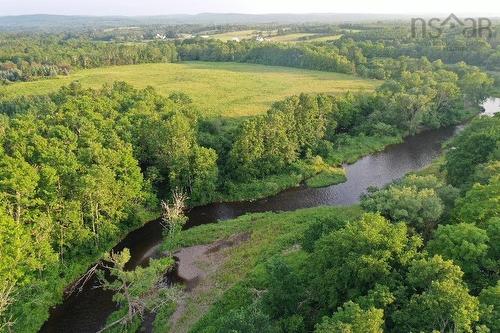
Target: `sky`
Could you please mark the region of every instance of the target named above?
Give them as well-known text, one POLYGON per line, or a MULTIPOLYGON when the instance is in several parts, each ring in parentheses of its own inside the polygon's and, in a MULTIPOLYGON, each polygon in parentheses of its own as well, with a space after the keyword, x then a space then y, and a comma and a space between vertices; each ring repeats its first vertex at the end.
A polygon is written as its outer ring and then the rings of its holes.
POLYGON ((95 15, 101 16, 110 15, 124 15, 128 16, 151 15, 214 13, 245 13, 254 14, 277 13, 366 13, 389 14, 426 14, 441 13, 472 14, 490 17, 495 16, 500 16, 500 0, 397 0, 299 0, 248 0, 244 1, 230 0, 142 0, 136 1, 128 0, 0 0, 0 16, 11 15, 36 14, 95 15))

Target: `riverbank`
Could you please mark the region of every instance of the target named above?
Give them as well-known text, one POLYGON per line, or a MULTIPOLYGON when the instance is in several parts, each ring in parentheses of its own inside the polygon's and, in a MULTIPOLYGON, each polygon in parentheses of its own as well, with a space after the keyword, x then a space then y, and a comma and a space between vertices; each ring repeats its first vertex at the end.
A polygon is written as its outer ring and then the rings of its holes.
MULTIPOLYGON (((300 161, 294 164, 287 172, 282 174, 269 176, 261 179, 243 183, 229 183, 227 187, 227 192, 218 196, 216 202, 254 201, 275 195, 285 190, 298 186, 302 183, 322 173, 330 173, 332 168, 341 168, 343 164, 352 164, 364 156, 382 151, 388 146, 394 144, 401 143, 404 139, 400 136, 363 136, 352 136, 342 144, 336 146, 334 152, 320 162, 310 161, 300 161)), ((345 180, 345 177, 328 177, 327 179, 323 178, 321 183, 315 186, 314 182, 306 185, 314 187, 323 187, 340 183, 345 180)))
POLYGON ((199 226, 183 231, 179 239, 178 248, 182 248, 184 254, 196 252, 197 256, 191 261, 186 264, 194 274, 191 278, 188 291, 171 317, 172 312, 160 311, 155 321, 164 323, 168 322, 168 326, 156 324, 152 326, 158 328, 153 332, 174 332, 179 333, 186 332, 197 322, 197 327, 203 327, 203 323, 198 321, 208 310, 225 292, 231 288, 231 295, 224 295, 225 300, 237 302, 245 294, 251 292, 245 285, 238 284, 244 279, 258 279, 263 272, 263 263, 268 259, 276 255, 292 258, 300 253, 300 243, 306 229, 313 223, 333 218, 340 218, 346 221, 357 219, 363 211, 357 206, 348 207, 318 207, 298 210, 293 212, 277 213, 272 212, 251 214, 227 221, 199 226), (214 243, 233 239, 235 235, 245 235, 245 239, 230 246, 212 252, 208 251, 214 243))

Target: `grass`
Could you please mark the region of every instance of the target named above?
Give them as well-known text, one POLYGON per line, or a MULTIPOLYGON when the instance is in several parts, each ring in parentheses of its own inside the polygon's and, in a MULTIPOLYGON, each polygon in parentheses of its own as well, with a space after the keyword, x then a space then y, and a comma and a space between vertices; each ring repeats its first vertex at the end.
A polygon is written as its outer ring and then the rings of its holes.
POLYGON ((342 35, 339 34, 335 35, 325 35, 313 33, 294 33, 296 34, 291 34, 276 36, 272 37, 271 40, 277 42, 287 42, 291 43, 296 42, 308 42, 327 41, 340 39, 342 35))
POLYGON ((187 294, 186 310, 175 327, 171 328, 170 332, 186 332, 191 330, 195 332, 204 332, 229 309, 238 307, 235 303, 252 301, 252 290, 261 289, 259 284, 263 279, 265 262, 274 256, 284 256, 290 258, 303 255, 303 251, 295 251, 296 245, 300 243, 307 228, 313 223, 326 220, 333 216, 339 216, 346 220, 355 220, 362 214, 362 210, 357 206, 349 207, 320 207, 298 210, 293 212, 248 214, 233 220, 199 226, 180 232, 180 246, 184 247, 210 243, 241 232, 251 232, 251 239, 238 246, 224 250, 225 261, 223 265, 212 275, 206 277, 207 283, 211 286, 193 294, 187 294))
POLYGON ((240 40, 254 39, 260 35, 274 42, 292 43, 296 42, 313 41, 326 41, 339 39, 342 35, 340 34, 332 35, 328 35, 313 33, 294 33, 282 35, 277 35, 275 31, 241 30, 243 31, 234 31, 211 35, 210 38, 217 39, 223 41, 240 40))
POLYGON ((327 162, 332 165, 337 165, 343 163, 353 163, 363 156, 384 150, 388 145, 400 143, 402 142, 403 138, 399 136, 366 136, 363 135, 359 136, 347 136, 335 145, 334 154, 328 157, 327 162))
POLYGON ((326 187, 332 185, 338 184, 346 181, 347 179, 346 174, 344 169, 340 167, 330 167, 329 170, 325 170, 310 178, 306 182, 307 186, 315 188, 326 187))
POLYGON ((311 33, 292 33, 294 34, 277 35, 272 37, 271 40, 277 42, 296 42, 301 40, 301 38, 308 37, 316 35, 317 34, 311 33))
POLYGON ((149 85, 155 87, 158 92, 167 95, 174 91, 182 91, 191 96, 194 102, 205 115, 214 116, 222 115, 227 116, 244 116, 264 113, 272 103, 291 95, 302 93, 324 93, 339 94, 347 91, 372 90, 379 85, 379 81, 363 79, 350 75, 335 73, 263 65, 232 63, 188 62, 182 63, 145 64, 109 67, 76 71, 69 76, 30 82, 15 83, 4 87, 0 87, 0 95, 4 94, 8 97, 19 95, 45 94, 56 90, 60 87, 76 80, 80 81, 85 87, 99 88, 105 83, 111 83, 115 81, 125 81, 140 89, 149 85))
POLYGON ((251 201, 275 195, 287 189, 298 186, 305 178, 306 172, 299 170, 288 170, 283 173, 278 175, 273 175, 258 179, 246 182, 232 182, 227 185, 227 193, 221 196, 220 201, 251 201))
POLYGON ((241 31, 234 31, 217 34, 212 35, 209 37, 213 38, 218 39, 222 41, 229 41, 235 39, 233 38, 238 38, 239 40, 255 38, 257 36, 258 32, 257 30, 243 30, 241 31))
POLYGON ((339 39, 343 36, 342 34, 338 34, 336 35, 330 35, 318 36, 317 38, 313 38, 308 41, 314 42, 325 41, 331 41, 339 39))

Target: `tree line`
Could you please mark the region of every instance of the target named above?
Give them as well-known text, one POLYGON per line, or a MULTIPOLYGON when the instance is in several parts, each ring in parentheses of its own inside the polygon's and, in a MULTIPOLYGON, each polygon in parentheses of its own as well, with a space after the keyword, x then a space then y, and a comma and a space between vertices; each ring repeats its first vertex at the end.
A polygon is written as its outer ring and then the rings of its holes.
POLYGON ((389 35, 384 29, 369 29, 363 32, 346 33, 338 40, 327 42, 297 43, 293 44, 270 42, 260 42, 249 40, 224 42, 216 39, 195 38, 173 41, 125 42, 106 42, 82 36, 64 36, 53 34, 38 36, 23 36, 4 34, 0 36, 0 82, 28 81, 38 78, 69 74, 71 70, 107 66, 159 62, 172 62, 184 60, 217 61, 231 61, 293 67, 360 75, 365 77, 383 80, 393 78, 403 71, 442 62, 454 66, 460 66, 464 63, 483 66, 491 70, 500 69, 500 55, 487 40, 480 38, 466 38, 462 36, 445 36, 435 39, 410 39, 402 33, 389 35))
POLYGON ((354 32, 346 31, 341 39, 330 43, 340 48, 346 47, 350 48, 354 47, 360 50, 368 58, 395 58, 403 56, 418 58, 425 57, 433 61, 440 59, 446 63, 455 63, 463 61, 471 65, 483 66, 491 70, 498 70, 500 66, 500 52, 497 47, 500 41, 498 32, 493 25, 491 29, 492 36, 486 36, 486 30, 483 38, 463 35, 461 26, 454 29, 446 29, 436 38, 432 36, 412 36, 407 27, 381 27, 374 29, 366 29, 354 32))
POLYGON ((0 35, 0 84, 19 81, 30 81, 35 79, 60 75, 67 75, 74 69, 83 69, 107 66, 136 64, 143 63, 174 62, 178 59, 174 44, 161 42, 141 43, 112 43, 100 41, 94 41, 87 38, 74 38, 66 39, 58 35, 36 36, 0 35))

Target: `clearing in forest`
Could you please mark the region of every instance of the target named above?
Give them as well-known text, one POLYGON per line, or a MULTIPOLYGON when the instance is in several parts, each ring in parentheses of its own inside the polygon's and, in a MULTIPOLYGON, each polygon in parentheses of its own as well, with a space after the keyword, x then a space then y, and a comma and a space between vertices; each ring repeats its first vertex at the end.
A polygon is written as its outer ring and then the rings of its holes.
POLYGON ((179 63, 144 64, 108 67, 75 71, 70 76, 27 82, 16 83, 0 88, 0 95, 12 96, 17 95, 37 95, 55 91, 61 86, 77 80, 85 87, 99 88, 105 83, 109 84, 115 81, 125 81, 138 88, 153 86, 160 94, 169 94, 175 91, 180 91, 189 95, 204 114, 211 116, 242 116, 253 115, 265 112, 272 103, 291 95, 303 93, 322 93, 337 94, 349 91, 371 91, 379 85, 380 81, 365 79, 351 75, 292 68, 251 64, 215 62, 184 62, 179 63))

